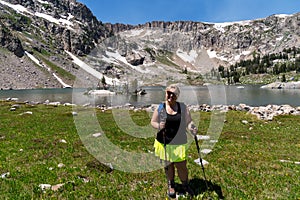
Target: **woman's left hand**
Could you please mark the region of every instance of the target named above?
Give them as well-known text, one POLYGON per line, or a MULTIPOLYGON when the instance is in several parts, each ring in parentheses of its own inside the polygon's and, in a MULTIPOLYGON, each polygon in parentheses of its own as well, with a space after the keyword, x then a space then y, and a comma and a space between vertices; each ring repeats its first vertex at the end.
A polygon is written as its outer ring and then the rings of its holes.
POLYGON ((193 127, 193 129, 191 131, 194 136, 197 135, 198 130, 197 127, 193 127))

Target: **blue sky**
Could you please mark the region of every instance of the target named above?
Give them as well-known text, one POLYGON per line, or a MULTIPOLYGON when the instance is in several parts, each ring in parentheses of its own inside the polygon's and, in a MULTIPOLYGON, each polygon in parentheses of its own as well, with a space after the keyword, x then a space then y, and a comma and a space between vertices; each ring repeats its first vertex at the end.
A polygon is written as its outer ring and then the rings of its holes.
POLYGON ((142 24, 153 21, 175 21, 182 20, 187 21, 210 22, 228 22, 263 18, 275 14, 292 14, 300 12, 300 0, 78 0, 86 5, 90 8, 96 17, 103 22, 131 24, 133 25, 142 24))

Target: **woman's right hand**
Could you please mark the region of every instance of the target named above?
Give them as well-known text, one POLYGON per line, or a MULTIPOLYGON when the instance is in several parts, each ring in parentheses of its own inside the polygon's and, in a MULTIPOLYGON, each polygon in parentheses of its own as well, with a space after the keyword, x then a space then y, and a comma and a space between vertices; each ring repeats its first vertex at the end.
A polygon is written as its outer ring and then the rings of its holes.
POLYGON ((165 128, 165 122, 160 122, 159 124, 159 128, 160 130, 164 128, 165 128))

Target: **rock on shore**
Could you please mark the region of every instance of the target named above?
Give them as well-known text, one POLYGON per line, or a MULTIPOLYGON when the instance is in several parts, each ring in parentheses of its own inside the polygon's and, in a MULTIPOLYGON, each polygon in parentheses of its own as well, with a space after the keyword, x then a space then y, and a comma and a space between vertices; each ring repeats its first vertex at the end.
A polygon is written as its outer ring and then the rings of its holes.
POLYGON ((230 110, 237 111, 244 111, 249 113, 250 114, 257 116, 258 119, 263 120, 267 120, 272 121, 275 116, 284 115, 300 115, 300 106, 298 107, 293 107, 289 105, 272 105, 253 107, 245 104, 233 105, 217 105, 213 106, 207 105, 203 104, 205 105, 197 106, 189 106, 190 109, 194 111, 198 111, 197 110, 209 112, 217 110, 224 112, 226 112, 230 110))
MULTIPOLYGON (((295 107, 288 105, 273 105, 261 106, 253 107, 245 104, 233 105, 214 105, 202 104, 200 105, 187 105, 189 110, 192 112, 197 112, 199 111, 206 112, 221 111, 219 112, 238 111, 243 111, 253 115, 257 116, 258 119, 263 120, 267 120, 271 121, 275 117, 281 115, 300 115, 300 106, 295 107)), ((99 105, 95 107, 103 112, 108 110, 117 109, 125 109, 132 110, 136 112, 143 110, 147 112, 153 112, 158 106, 158 104, 154 104, 142 107, 136 107, 130 104, 126 104, 122 106, 114 106, 114 107, 103 105, 99 105)), ((57 107, 61 105, 66 106, 77 106, 69 103, 62 104, 59 102, 52 102, 46 101, 42 104, 57 107)), ((14 98, 10 98, 5 101, 12 101, 16 103, 11 107, 11 111, 17 110, 20 106, 14 98)), ((24 102, 31 104, 41 104, 36 102, 24 102)), ((79 114, 73 111, 72 114, 73 116, 77 116, 79 114)), ((90 104, 88 105, 82 105, 85 106, 91 106, 90 104)))

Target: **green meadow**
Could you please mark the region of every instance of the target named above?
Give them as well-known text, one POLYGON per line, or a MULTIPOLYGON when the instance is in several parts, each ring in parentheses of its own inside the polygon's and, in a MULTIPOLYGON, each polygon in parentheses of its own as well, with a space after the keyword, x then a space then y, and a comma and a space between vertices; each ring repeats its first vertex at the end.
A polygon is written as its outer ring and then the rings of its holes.
MULTIPOLYGON (((10 102, 0 101, 0 199, 129 199, 167 199, 166 190, 167 186, 163 167, 152 171, 134 173, 114 168, 114 162, 111 167, 99 161, 97 155, 108 155, 109 149, 98 147, 96 141, 106 137, 113 144, 120 148, 129 152, 152 153, 155 130, 149 129, 151 133, 147 134, 141 127, 149 125, 151 114, 145 111, 130 111, 120 109, 116 111, 95 109, 92 114, 88 113, 89 108, 79 107, 76 115, 72 107, 68 106, 31 105, 19 103, 15 111, 9 110, 17 102, 10 102), (126 121, 129 117, 137 126, 127 125, 126 130, 120 129, 118 120, 122 121, 123 112, 128 114, 126 121), (89 121, 89 117, 97 118, 101 127, 101 131, 89 121), (128 130, 138 135, 153 135, 153 137, 144 138, 126 134, 128 130), (86 120, 82 123, 75 123, 77 118, 84 116, 86 120), (116 115, 122 116, 116 119, 116 115)), ((300 199, 300 116, 279 116, 270 121, 263 121, 245 112, 229 111, 226 115, 222 132, 210 154, 201 156, 210 163, 205 166, 205 173, 209 187, 207 191, 203 172, 200 166, 193 161, 199 158, 196 147, 193 141, 188 151, 188 164, 190 184, 196 194, 192 199, 300 199)), ((212 113, 202 112, 192 112, 192 116, 201 115, 198 123, 199 135, 205 135, 209 129, 212 113)), ((134 165, 140 161, 132 162, 121 156, 114 158, 127 166, 134 165)), ((181 190, 180 181, 176 175, 176 190, 181 190)), ((142 159, 140 163, 151 167, 152 163, 142 159)), ((189 197, 182 196, 178 199, 188 199, 189 197)), ((201 149, 206 148, 202 144, 201 149)))

